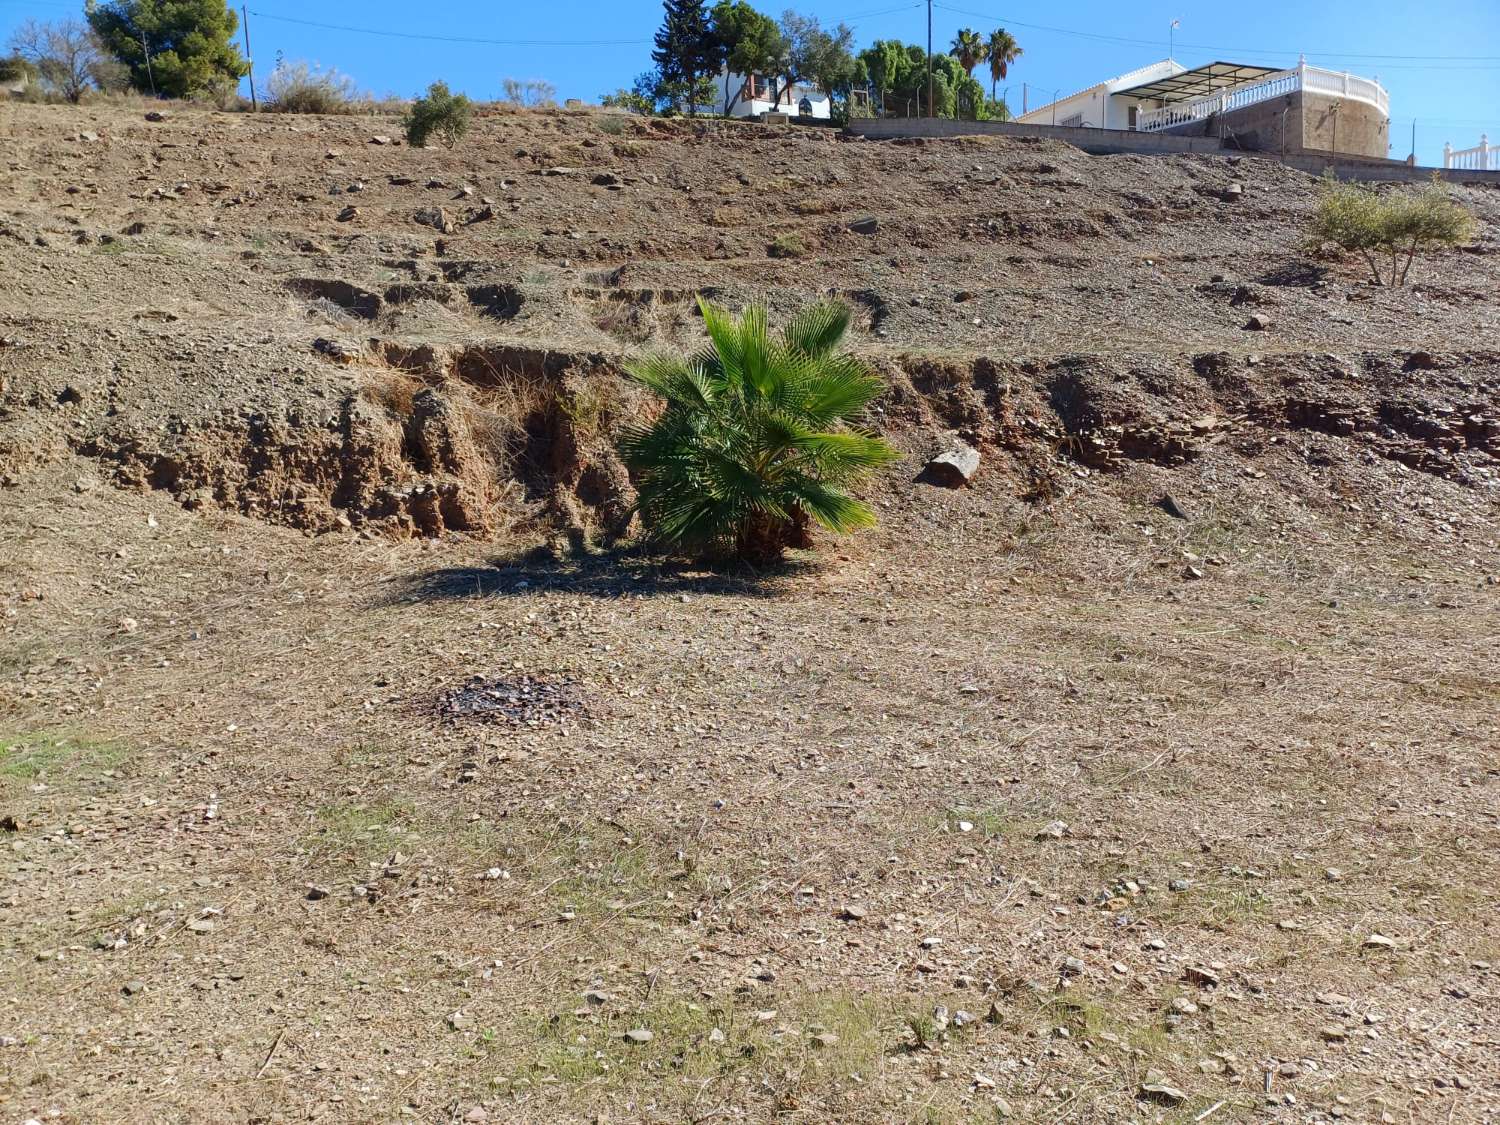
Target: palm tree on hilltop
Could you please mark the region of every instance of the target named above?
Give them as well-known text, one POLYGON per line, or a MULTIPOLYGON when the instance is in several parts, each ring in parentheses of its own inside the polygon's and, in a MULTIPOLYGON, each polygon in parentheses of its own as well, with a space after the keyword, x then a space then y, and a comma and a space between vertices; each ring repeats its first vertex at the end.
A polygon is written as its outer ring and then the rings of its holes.
POLYGON ((987 45, 986 56, 988 58, 992 80, 992 90, 991 101, 995 100, 995 90, 999 82, 1007 77, 1009 67, 1023 52, 1014 37, 1003 27, 992 32, 987 45))
POLYGON ((988 49, 981 35, 968 27, 958 31, 953 40, 950 54, 957 58, 963 68, 972 76, 972 71, 977 64, 985 59, 988 49))

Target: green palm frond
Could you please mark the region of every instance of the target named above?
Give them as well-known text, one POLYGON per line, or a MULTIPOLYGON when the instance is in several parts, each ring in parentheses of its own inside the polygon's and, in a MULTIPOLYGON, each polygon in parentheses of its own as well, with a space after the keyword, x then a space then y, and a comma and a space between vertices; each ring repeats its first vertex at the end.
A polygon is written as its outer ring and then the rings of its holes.
POLYGON ((638 485, 637 511, 650 538, 666 547, 712 553, 740 551, 780 553, 799 524, 814 522, 838 533, 873 524, 874 514, 842 489, 898 458, 896 451, 875 435, 846 427, 884 390, 884 384, 853 356, 836 351, 850 322, 847 307, 823 304, 800 313, 775 339, 769 333, 765 308, 751 305, 738 318, 705 301, 699 301, 710 345, 691 358, 653 357, 629 364, 628 374, 664 400, 664 410, 651 421, 626 426, 618 446, 638 485))
POLYGON ((783 331, 783 340, 788 348, 797 350, 810 357, 821 358, 828 355, 841 341, 850 321, 850 311, 846 305, 824 302, 806 309, 792 320, 783 331))

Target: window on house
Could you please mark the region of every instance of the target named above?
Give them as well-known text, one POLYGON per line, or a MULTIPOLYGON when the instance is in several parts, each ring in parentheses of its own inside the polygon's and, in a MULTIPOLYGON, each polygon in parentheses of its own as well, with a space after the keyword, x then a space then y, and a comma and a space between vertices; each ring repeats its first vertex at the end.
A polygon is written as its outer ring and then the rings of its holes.
POLYGON ((1082 113, 1077 113, 1069 116, 1061 120, 1059 124, 1065 127, 1081 127, 1083 123, 1082 113))

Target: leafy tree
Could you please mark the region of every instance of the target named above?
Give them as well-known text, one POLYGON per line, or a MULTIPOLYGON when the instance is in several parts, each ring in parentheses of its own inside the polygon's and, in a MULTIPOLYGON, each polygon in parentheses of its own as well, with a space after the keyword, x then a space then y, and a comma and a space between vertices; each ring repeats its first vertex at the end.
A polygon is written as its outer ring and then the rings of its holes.
POLYGON ((78 103, 91 85, 101 85, 102 67, 108 60, 97 38, 88 27, 76 20, 68 19, 53 23, 44 23, 28 20, 21 24, 11 37, 10 48, 16 61, 16 76, 37 77, 47 87, 71 102, 78 103))
POLYGON ((992 98, 986 101, 980 120, 992 120, 1002 122, 1010 121, 1013 115, 1006 99, 996 99, 992 98))
POLYGON ((35 66, 21 54, 13 50, 12 54, 6 57, 0 57, 0 82, 6 83, 35 80, 38 76, 35 66))
POLYGON ((113 0, 99 7, 90 2, 85 16, 109 53, 129 68, 131 85, 140 92, 153 90, 169 97, 185 97, 211 88, 226 79, 237 81, 249 67, 233 42, 238 26, 238 15, 221 0, 113 0))
POLYGON ((958 60, 966 74, 971 76, 975 66, 987 57, 988 45, 979 33, 969 28, 963 28, 958 31, 952 42, 950 55, 958 60))
MULTIPOLYGON (((886 112, 901 116, 922 116, 926 111, 928 93, 925 49, 917 45, 908 45, 893 41, 878 41, 860 56, 881 95, 886 112)), ((950 55, 935 55, 932 59, 932 97, 935 116, 952 118, 962 113, 968 116, 983 118, 987 101, 979 83, 965 72, 960 60, 950 55)))
MULTIPOLYGON (((876 40, 871 47, 860 53, 859 58, 865 65, 869 79, 874 84, 880 99, 882 113, 888 109, 887 98, 893 91, 910 89, 912 85, 912 69, 915 63, 907 46, 895 40, 876 40)), ((925 62, 925 52, 920 52, 925 62)))
POLYGON ((723 62, 720 43, 714 34, 704 0, 664 0, 665 13, 662 27, 655 35, 652 57, 660 73, 662 87, 681 93, 691 114, 695 116, 700 100, 712 101, 712 92, 705 100, 698 97, 703 87, 702 80, 717 73, 723 62))
POLYGON ((622 88, 613 93, 601 96, 600 101, 601 106, 620 108, 641 116, 650 116, 657 111, 657 91, 659 84, 659 75, 654 71, 648 71, 638 76, 632 88, 627 90, 622 88))
POLYGON ((1375 285, 1404 286, 1415 255, 1444 246, 1457 246, 1472 238, 1476 222, 1468 210, 1451 198, 1438 179, 1421 192, 1398 192, 1382 195, 1367 187, 1352 183, 1340 183, 1329 174, 1320 189, 1320 197, 1310 223, 1309 242, 1313 249, 1331 243, 1344 251, 1360 253, 1370 267, 1375 285), (1389 263, 1384 275, 1379 262, 1382 257, 1389 263))
POLYGON ((472 114, 472 104, 466 95, 451 93, 446 83, 439 81, 431 84, 426 95, 415 100, 403 120, 408 142, 415 147, 426 147, 430 139, 436 138, 451 149, 468 131, 472 114))
POLYGON ((711 11, 712 31, 726 64, 725 83, 725 113, 729 114, 738 100, 739 91, 731 92, 728 85, 730 72, 743 77, 781 73, 788 46, 776 22, 743 0, 721 0, 711 11))
POLYGON ((811 522, 841 534, 874 524, 871 509, 849 496, 844 489, 900 455, 881 439, 847 424, 884 391, 884 383, 851 355, 837 350, 850 320, 847 307, 823 304, 802 312, 775 339, 770 336, 765 308, 752 305, 738 320, 721 308, 699 301, 711 345, 694 357, 659 356, 628 365, 628 374, 666 401, 656 419, 627 428, 619 448, 639 483, 637 508, 649 537, 668 548, 762 563, 777 560, 788 546, 806 546, 811 522))
POLYGON ((831 30, 824 29, 816 17, 805 17, 789 10, 782 15, 781 33, 787 44, 782 73, 787 87, 799 82, 810 85, 831 97, 837 94, 847 95, 849 88, 862 77, 862 68, 852 52, 853 30, 843 23, 831 30))
MULTIPOLYGON (((1023 52, 1014 37, 1003 27, 992 32, 987 45, 987 57, 992 80, 991 100, 995 100, 995 91, 999 82, 1007 78, 1009 68, 1023 52)), ((1005 116, 1001 120, 1008 119, 1010 115, 1007 107, 1005 116)))

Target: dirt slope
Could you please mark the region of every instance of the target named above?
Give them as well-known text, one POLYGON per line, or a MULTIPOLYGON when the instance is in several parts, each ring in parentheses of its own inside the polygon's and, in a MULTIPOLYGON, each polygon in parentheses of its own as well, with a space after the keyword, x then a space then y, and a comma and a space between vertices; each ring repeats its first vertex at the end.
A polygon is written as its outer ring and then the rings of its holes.
POLYGON ((1 1105, 19 1120, 1026 1121, 1490 1121, 1498 1111, 1500 688, 1500 195, 1464 191, 1482 226, 1476 245, 1418 265, 1407 293, 1368 286, 1357 263, 1311 259, 1298 249, 1314 181, 1259 159, 1088 157, 1065 146, 997 140, 875 144, 824 133, 555 113, 492 115, 454 152, 373 143, 394 121, 0 107, 0 702, 1 1105), (697 295, 785 312, 832 294, 858 310, 854 345, 892 384, 873 422, 910 456, 871 489, 882 527, 756 580, 589 552, 623 531, 632 494, 609 434, 645 405, 618 370, 639 349, 695 346, 697 295), (956 432, 985 455, 974 488, 949 493, 913 478, 956 432), (490 722, 444 712, 453 698, 496 702, 490 722))

